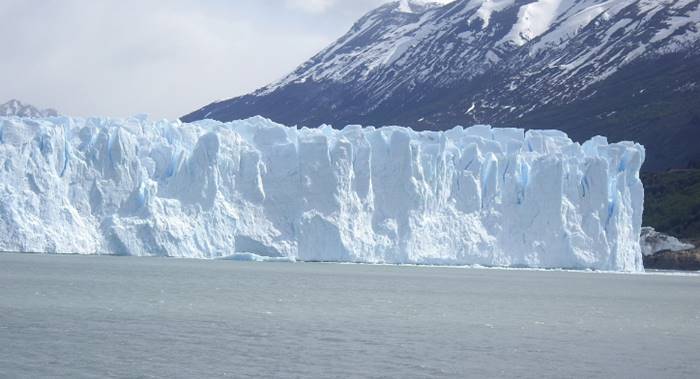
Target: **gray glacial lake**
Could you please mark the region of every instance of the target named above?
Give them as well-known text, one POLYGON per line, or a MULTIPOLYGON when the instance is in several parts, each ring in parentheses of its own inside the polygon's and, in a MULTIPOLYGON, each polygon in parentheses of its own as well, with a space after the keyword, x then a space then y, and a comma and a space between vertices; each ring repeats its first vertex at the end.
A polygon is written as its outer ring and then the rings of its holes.
POLYGON ((700 377, 700 276, 642 275, 487 269, 181 260, 157 258, 96 257, 0 254, 0 378, 72 377, 130 377, 198 378, 213 377, 385 377, 408 378, 439 377, 624 377, 629 378, 700 377))

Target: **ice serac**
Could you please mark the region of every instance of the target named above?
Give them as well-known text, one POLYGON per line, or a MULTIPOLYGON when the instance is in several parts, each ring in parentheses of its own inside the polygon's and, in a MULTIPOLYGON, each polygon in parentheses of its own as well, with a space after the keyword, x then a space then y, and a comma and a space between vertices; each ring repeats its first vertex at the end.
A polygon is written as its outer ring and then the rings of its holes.
POLYGON ((443 132, 417 132, 403 127, 289 128, 260 117, 226 123, 208 121, 186 124, 135 117, 127 120, 55 117, 42 119, 0 118, 0 250, 206 258, 258 256, 276 260, 331 261, 567 268, 631 271, 643 270, 639 239, 643 206, 643 189, 638 173, 644 158, 644 147, 630 142, 610 144, 601 136, 579 145, 560 132, 511 129, 493 129, 488 126, 459 127, 443 132))

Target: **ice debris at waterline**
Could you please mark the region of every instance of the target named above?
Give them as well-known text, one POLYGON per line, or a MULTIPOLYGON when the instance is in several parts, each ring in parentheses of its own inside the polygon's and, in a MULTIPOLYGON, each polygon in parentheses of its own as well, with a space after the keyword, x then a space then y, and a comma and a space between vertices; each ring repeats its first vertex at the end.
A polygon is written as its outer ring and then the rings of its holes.
POLYGON ((417 132, 403 127, 365 128, 350 125, 342 130, 285 127, 260 117, 227 123, 206 120, 191 124, 161 121, 152 122, 143 117, 125 119, 55 117, 42 119, 0 118, 0 250, 209 258, 251 254, 308 261, 325 261, 581 268, 632 271, 643 270, 639 239, 643 207, 643 189, 638 173, 644 158, 644 147, 628 142, 610 144, 601 136, 580 145, 558 131, 525 131, 518 129, 493 129, 488 126, 456 127, 446 132, 417 132))

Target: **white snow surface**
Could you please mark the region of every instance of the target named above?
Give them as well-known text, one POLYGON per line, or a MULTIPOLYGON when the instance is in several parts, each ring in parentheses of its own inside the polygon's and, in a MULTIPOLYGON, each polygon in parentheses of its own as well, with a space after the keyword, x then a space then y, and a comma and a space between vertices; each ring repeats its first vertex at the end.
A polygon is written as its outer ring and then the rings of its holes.
POLYGON ((208 120, 191 124, 149 120, 145 117, 120 119, 55 117, 39 119, 0 118, 0 250, 8 251, 236 259, 386 263, 434 264, 556 268, 582 268, 622 271, 643 271, 639 239, 643 206, 643 189, 638 173, 644 158, 644 147, 630 142, 610 144, 601 136, 580 145, 558 131, 526 131, 518 129, 493 129, 489 126, 457 127, 445 132, 418 132, 400 127, 290 128, 259 117, 224 124, 208 120))
POLYGON ((407 13, 412 13, 416 12, 416 7, 418 12, 421 12, 425 10, 430 8, 439 6, 453 2, 455 0, 399 0, 396 8, 398 12, 407 13))

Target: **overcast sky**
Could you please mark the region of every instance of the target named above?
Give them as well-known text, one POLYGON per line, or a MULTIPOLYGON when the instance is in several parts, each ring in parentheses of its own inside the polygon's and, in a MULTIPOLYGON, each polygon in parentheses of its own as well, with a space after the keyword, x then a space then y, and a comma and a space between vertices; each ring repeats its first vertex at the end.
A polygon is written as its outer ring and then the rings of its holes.
POLYGON ((218 99, 241 95, 280 78, 347 31, 358 18, 387 0, 36 0, 0 0, 0 104, 14 97, 41 107, 53 107, 65 114, 80 116, 100 115, 111 116, 127 116, 147 112, 154 117, 176 118, 218 99))

